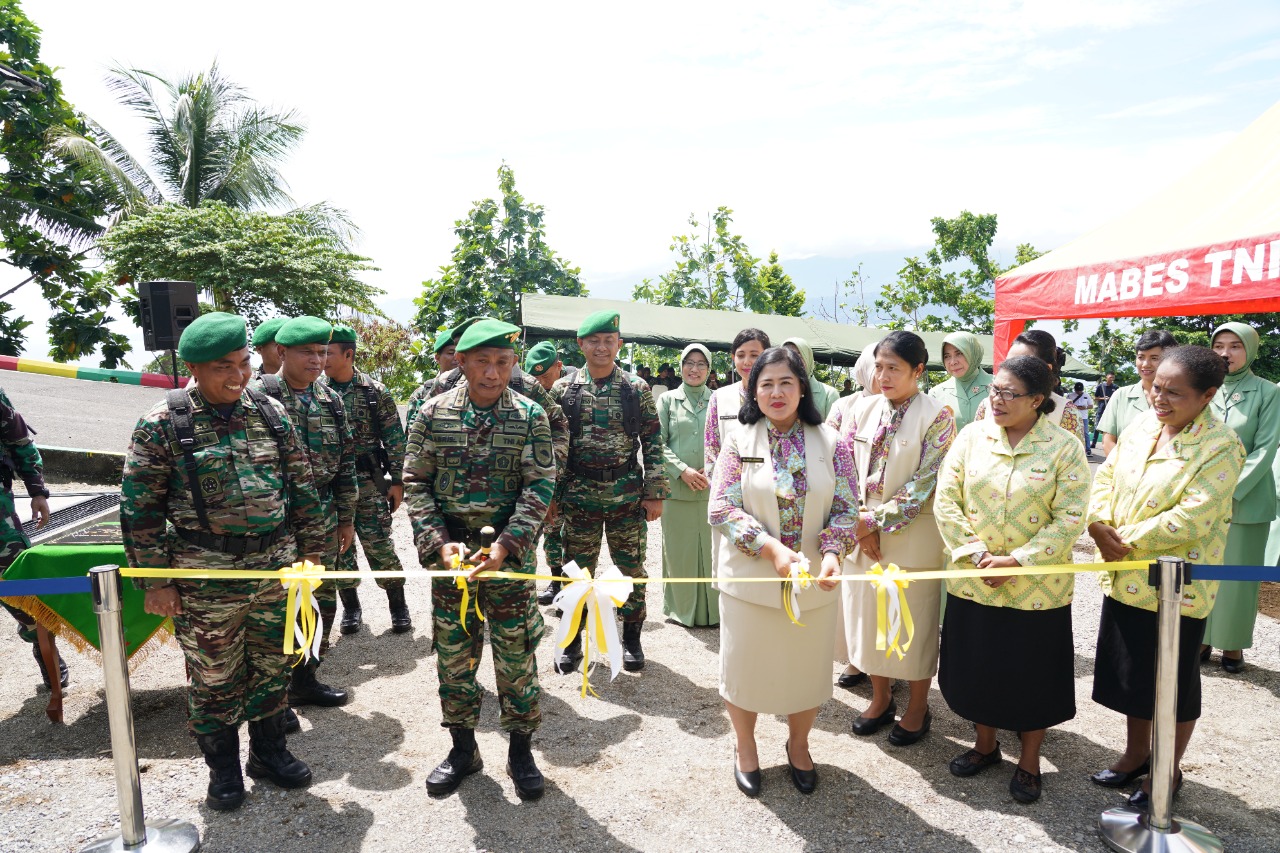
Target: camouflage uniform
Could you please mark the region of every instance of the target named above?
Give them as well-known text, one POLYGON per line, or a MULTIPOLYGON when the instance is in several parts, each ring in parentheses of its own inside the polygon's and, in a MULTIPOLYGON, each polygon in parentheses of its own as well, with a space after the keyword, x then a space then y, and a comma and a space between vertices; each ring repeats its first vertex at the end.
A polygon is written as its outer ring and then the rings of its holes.
MULTIPOLYGON (((339 545, 336 527, 346 524, 353 524, 359 489, 356 484, 354 440, 349 422, 344 418, 341 428, 332 416, 327 400, 334 400, 341 406, 341 398, 321 381, 313 382, 307 391, 311 397, 306 404, 281 376, 279 380, 280 396, 290 420, 298 430, 300 442, 307 450, 326 522, 326 545, 321 555, 326 568, 338 569, 339 545)), ((356 585, 357 581, 325 582, 315 594, 324 616, 324 632, 321 655, 328 649, 328 634, 337 606, 337 589, 356 585)), ((266 393, 266 382, 261 377, 249 385, 266 393)))
MULTIPOLYGON (((304 556, 322 553, 327 543, 326 523, 306 452, 278 403, 266 399, 263 404, 275 407, 286 430, 278 443, 256 403, 245 393, 224 418, 195 388, 188 391, 196 440, 195 456, 208 524, 207 534, 232 537, 266 537, 283 527, 278 541, 264 552, 239 556, 199 546, 178 535, 178 530, 202 532, 199 514, 191 496, 182 453, 166 402, 159 403, 137 423, 125 462, 120 512, 122 532, 130 566, 274 571, 304 556)), ((185 612, 172 620, 190 672, 189 728, 199 736, 283 712, 290 660, 283 654, 286 590, 276 580, 174 581, 185 612)), ((135 579, 140 588, 169 585, 165 579, 135 579)))
MULTIPOLYGON (((41 456, 31 437, 31 431, 20 413, 14 409, 6 394, 0 389, 0 444, 3 448, 0 458, 0 476, 3 480, 3 489, 0 493, 0 572, 12 564, 19 554, 30 545, 15 507, 13 484, 15 477, 22 480, 29 495, 47 497, 49 493, 43 478, 43 468, 41 456)), ((36 640, 36 624, 31 615, 5 604, 4 605, 19 623, 19 635, 25 641, 33 644, 36 640)))
MULTIPOLYGON (((608 537, 611 558, 624 575, 643 578, 647 538, 647 522, 642 500, 665 500, 669 493, 656 407, 647 383, 617 367, 605 380, 593 380, 585 368, 576 377, 563 377, 552 387, 552 397, 561 404, 571 384, 581 383, 581 435, 571 437, 570 460, 558 487, 558 500, 563 520, 564 557, 594 571, 598 564, 602 534, 608 537), (631 384, 639 400, 640 418, 638 442, 629 437, 624 430, 620 385, 623 381, 631 384), (609 483, 588 479, 580 471, 624 467, 635 461, 638 443, 643 462, 609 483)), ((638 585, 618 612, 624 622, 643 622, 647 616, 644 585, 638 585)))
MULTIPOLYGON (((511 556, 503 568, 518 569, 536 565, 536 539, 554 491, 556 470, 549 423, 540 405, 507 389, 493 407, 483 411, 471 405, 465 386, 426 401, 410 427, 404 475, 407 504, 421 563, 434 561, 440 548, 451 541, 477 547, 481 527, 491 524, 511 556)), ((434 636, 444 727, 474 729, 478 721, 482 694, 475 680, 487 625, 490 634, 504 731, 532 733, 540 722, 536 650, 544 625, 534 599, 534 583, 526 580, 487 580, 469 585, 487 621, 468 619, 469 636, 459 621, 460 591, 451 579, 435 579, 432 585, 434 636)))
MULTIPOLYGON (((379 446, 385 449, 387 466, 394 485, 401 484, 406 440, 395 400, 382 384, 357 370, 353 379, 344 385, 326 377, 325 383, 341 396, 354 439, 358 487, 358 500, 355 513, 355 530, 372 571, 399 571, 403 568, 391 540, 391 515, 386 497, 377 482, 384 481, 382 463, 379 459, 379 446), (373 414, 369 410, 365 388, 373 388, 377 399, 377 410, 373 414)), ((356 568, 356 551, 354 546, 339 557, 336 569, 353 572, 356 568)), ((384 589, 393 585, 403 585, 403 578, 377 578, 377 584, 384 589)))

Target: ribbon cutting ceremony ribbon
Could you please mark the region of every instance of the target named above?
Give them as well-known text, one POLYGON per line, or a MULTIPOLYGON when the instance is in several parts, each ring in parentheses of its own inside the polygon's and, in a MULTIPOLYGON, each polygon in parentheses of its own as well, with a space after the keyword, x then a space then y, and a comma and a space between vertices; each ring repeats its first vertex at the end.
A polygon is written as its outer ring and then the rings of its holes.
POLYGON ((323 582, 312 575, 324 572, 324 567, 304 560, 293 564, 280 570, 280 581, 287 591, 285 636, 283 650, 286 655, 293 655, 295 638, 301 655, 294 665, 305 662, 309 657, 319 658, 323 634, 320 607, 313 593, 323 582))
MULTIPOLYGON (((455 554, 451 560, 451 566, 454 571, 460 571, 464 573, 456 575, 455 580, 456 586, 461 590, 461 600, 459 610, 459 621, 466 635, 471 636, 467 627, 468 607, 470 598, 469 583, 469 574, 475 567, 470 564, 463 564, 460 555, 455 554)), ((477 596, 474 603, 475 614, 482 623, 486 619, 479 606, 479 597, 477 596)))
POLYGON ((910 648, 915 634, 914 624, 908 603, 903 593, 911 581, 911 577, 892 562, 884 569, 877 561, 868 572, 873 578, 872 583, 876 590, 877 610, 877 632, 876 649, 885 651, 887 657, 896 652, 900 661, 910 648), (904 630, 906 639, 902 642, 904 630))
POLYGON ((814 579, 809 571, 810 563, 806 557, 800 555, 798 560, 791 564, 789 576, 783 586, 782 594, 784 610, 792 623, 800 627, 805 627, 804 623, 799 621, 801 610, 799 602, 799 592, 809 588, 814 579))
POLYGON ((583 644, 582 683, 581 695, 585 698, 588 693, 599 698, 590 684, 591 650, 594 645, 600 657, 608 662, 611 672, 611 681, 617 677, 622 665, 622 648, 616 620, 616 608, 623 605, 634 588, 634 580, 625 576, 614 566, 604 569, 597 579, 572 561, 563 567, 565 584, 552 602, 552 606, 561 609, 563 614, 555 632, 554 641, 557 648, 566 648, 577 634, 585 619, 586 633, 583 644))

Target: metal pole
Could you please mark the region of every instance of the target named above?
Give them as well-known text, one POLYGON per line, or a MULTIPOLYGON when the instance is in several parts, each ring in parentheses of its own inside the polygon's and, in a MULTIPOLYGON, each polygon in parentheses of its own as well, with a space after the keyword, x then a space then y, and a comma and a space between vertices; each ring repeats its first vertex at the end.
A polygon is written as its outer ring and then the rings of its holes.
POLYGON ((90 569, 94 610, 97 615, 110 736, 120 812, 121 833, 95 840, 84 852, 114 850, 137 851, 168 851, 190 853, 199 849, 199 833, 192 824, 176 821, 160 821, 145 825, 135 741, 122 614, 122 585, 118 566, 108 565, 90 569))
POLYGON ((1153 713, 1150 810, 1148 814, 1129 807, 1109 809, 1100 817, 1099 832, 1110 849, 1130 853, 1162 853, 1180 851, 1199 853, 1217 853, 1224 849, 1221 841, 1208 829, 1198 824, 1172 815, 1172 803, 1176 771, 1176 718, 1178 657, 1180 646, 1180 615, 1184 574, 1184 560, 1161 556, 1158 560, 1159 583, 1157 613, 1157 645, 1155 706, 1153 713))

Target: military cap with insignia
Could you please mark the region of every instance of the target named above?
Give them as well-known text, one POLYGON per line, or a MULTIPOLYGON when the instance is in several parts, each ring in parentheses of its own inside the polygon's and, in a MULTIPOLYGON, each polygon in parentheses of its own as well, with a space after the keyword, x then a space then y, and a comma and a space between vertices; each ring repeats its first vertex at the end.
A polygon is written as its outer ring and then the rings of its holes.
POLYGON ((253 330, 252 340, 254 348, 267 344, 275 342, 275 337, 278 331, 290 319, 285 317, 276 317, 267 320, 261 323, 253 330))
POLYGON ((452 345, 456 345, 467 328, 478 321, 486 318, 476 316, 465 319, 456 325, 442 332, 436 340, 433 349, 433 353, 437 354, 442 351, 445 347, 452 345))
POLYGON ((334 324, 332 327, 332 334, 330 339, 330 343, 349 343, 354 344, 358 342, 358 337, 354 328, 349 325, 343 324, 334 324))
POLYGON ((526 372, 536 376, 542 375, 560 360, 560 356, 554 344, 548 341, 544 341, 534 346, 527 352, 523 367, 526 372))
POLYGON ((577 337, 581 338, 598 333, 618 333, 620 328, 620 316, 618 312, 605 310, 593 313, 584 319, 577 332, 577 337))
POLYGON ((275 338, 276 343, 285 347, 291 347, 312 344, 326 344, 330 342, 333 331, 332 325, 323 319, 312 316, 303 316, 287 321, 277 332, 275 338))
POLYGON ((223 312, 210 312, 199 317, 183 330, 179 341, 178 354, 183 361, 194 364, 206 363, 222 358, 230 353, 248 347, 247 324, 243 317, 223 312))
POLYGON ((456 346, 457 352, 463 352, 482 347, 513 349, 521 334, 521 328, 497 319, 477 318, 462 334, 456 346))

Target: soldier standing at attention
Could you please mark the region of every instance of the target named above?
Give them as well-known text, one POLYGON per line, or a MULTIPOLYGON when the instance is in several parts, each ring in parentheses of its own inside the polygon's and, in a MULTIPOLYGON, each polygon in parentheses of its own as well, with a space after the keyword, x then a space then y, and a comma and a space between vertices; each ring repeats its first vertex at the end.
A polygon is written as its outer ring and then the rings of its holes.
MULTIPOLYGON (((119 519, 131 567, 276 571, 304 556, 318 562, 326 545, 326 529, 308 458, 281 406, 248 386, 251 372, 245 320, 217 311, 199 317, 182 332, 178 353, 198 383, 192 389, 174 389, 136 424, 124 468, 119 519)), ((137 579, 147 612, 171 618, 190 673, 188 697, 189 726, 211 770, 206 802, 214 810, 236 809, 245 798, 239 751, 239 725, 248 721, 250 745, 247 773, 287 789, 310 784, 311 770, 286 749, 285 719, 289 661, 283 652, 287 592, 278 580, 188 580, 137 579)))
MULTIPOLYGON (((355 518, 355 530, 372 571, 401 571, 402 567, 391 540, 391 517, 403 500, 402 475, 405 451, 405 434, 394 398, 381 383, 354 368, 357 339, 355 330, 348 325, 334 325, 325 371, 327 385, 339 394, 354 435, 359 498, 355 518)), ((412 622, 405 600, 403 578, 377 578, 377 584, 387 593, 393 633, 412 631, 412 622)), ((343 606, 342 634, 358 633, 362 623, 361 606, 356 587, 339 591, 343 606)), ((355 548, 350 548, 339 558, 338 569, 349 572, 356 569, 355 548)))
MULTIPOLYGON (((288 320, 275 334, 282 364, 278 375, 261 375, 252 385, 282 403, 308 454, 326 523, 327 541, 319 562, 329 569, 337 569, 339 556, 352 545, 358 492, 356 478, 354 441, 340 396, 319 379, 324 371, 333 326, 326 321, 310 315, 288 320)), ((352 586, 352 581, 326 582, 315 592, 322 614, 322 639, 320 660, 312 659, 294 669, 289 692, 290 706, 340 706, 348 702, 348 693, 317 681, 316 670, 328 648, 328 636, 337 611, 337 589, 352 586)))
MULTIPOLYGON (((472 325, 462 336, 456 348, 467 382, 429 400, 410 427, 404 475, 407 504, 421 564, 437 561, 447 568, 457 556, 477 565, 474 574, 490 570, 530 570, 536 563, 536 540, 554 492, 556 469, 549 421, 539 405, 509 389, 509 374, 515 366, 514 344, 521 330, 502 321, 484 319, 472 325), (497 533, 488 554, 475 548, 486 525, 497 533)), ((544 623, 534 600, 534 581, 498 579, 468 580, 467 586, 487 622, 461 612, 463 593, 451 578, 432 581, 433 624, 443 724, 450 732, 453 746, 445 760, 429 774, 425 787, 434 795, 447 794, 483 766, 473 733, 479 720, 482 692, 475 679, 488 624, 503 727, 510 735, 507 770, 521 799, 536 799, 543 795, 544 781, 529 747, 540 720, 536 651, 544 623)))
POLYGON ((254 371, 253 378, 257 378, 264 374, 274 374, 278 373, 280 366, 279 352, 275 342, 275 335, 288 319, 284 317, 276 317, 265 321, 257 326, 253 331, 252 338, 252 346, 261 359, 260 366, 254 371))
MULTIPOLYGON (((570 456, 556 494, 562 514, 566 557, 585 569, 596 570, 603 536, 607 536, 611 557, 624 575, 643 578, 648 521, 658 520, 669 491, 656 406, 644 381, 614 365, 622 344, 618 312, 603 311, 588 316, 579 328, 577 341, 587 363, 573 378, 564 377, 554 385, 553 395, 570 421, 570 456)), ((645 585, 638 585, 618 612, 623 622, 624 670, 639 671, 645 664, 640 635, 646 616, 645 585)), ((582 658, 580 634, 556 660, 557 672, 570 672, 582 658)))
POLYGON ((457 369, 456 345, 460 337, 469 326, 481 318, 472 317, 461 321, 455 326, 440 333, 435 342, 433 350, 433 357, 439 369, 435 377, 426 380, 410 397, 407 403, 406 433, 411 426, 415 415, 425 401, 439 392, 435 390, 439 378, 450 373, 454 380, 450 385, 456 384, 461 374, 457 369))
MULTIPOLYGON (((534 378, 544 391, 550 392, 555 382, 562 376, 564 366, 555 345, 548 340, 535 345, 527 352, 523 367, 525 373, 534 378)), ((563 576, 562 567, 565 561, 563 546, 562 519, 548 516, 544 528, 543 547, 549 569, 553 575, 563 576)), ((560 582, 554 580, 538 596, 538 603, 545 606, 551 604, 561 586, 560 582)), ((567 419, 565 425, 565 435, 567 440, 567 419)))

